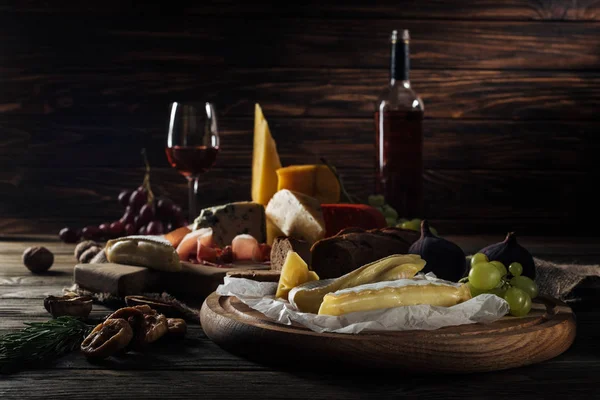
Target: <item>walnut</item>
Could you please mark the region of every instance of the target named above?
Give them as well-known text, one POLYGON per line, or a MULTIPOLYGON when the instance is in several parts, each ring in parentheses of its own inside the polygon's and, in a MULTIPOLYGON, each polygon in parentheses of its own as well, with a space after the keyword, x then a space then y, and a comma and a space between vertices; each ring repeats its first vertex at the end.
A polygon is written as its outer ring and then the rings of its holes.
POLYGON ((54 254, 44 247, 28 247, 24 252, 22 257, 24 265, 33 273, 41 273, 45 272, 52 266, 54 259, 54 254))

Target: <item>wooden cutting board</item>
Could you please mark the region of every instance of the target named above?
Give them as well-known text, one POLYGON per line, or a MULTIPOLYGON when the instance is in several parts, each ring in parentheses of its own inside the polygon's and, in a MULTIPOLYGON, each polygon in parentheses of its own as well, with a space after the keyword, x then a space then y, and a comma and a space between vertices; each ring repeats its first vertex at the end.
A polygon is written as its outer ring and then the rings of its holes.
POLYGON ((317 333, 299 325, 280 325, 242 303, 236 297, 222 296, 212 293, 203 304, 200 317, 203 329, 208 337, 223 348, 245 357, 276 366, 330 367, 392 368, 408 372, 467 373, 507 369, 542 362, 557 356, 567 350, 573 342, 576 334, 575 315, 567 305, 554 299, 540 297, 535 300, 531 312, 525 317, 507 316, 491 324, 474 324, 443 328, 431 331, 379 332, 355 334, 317 333))
POLYGON ((270 266, 262 264, 240 264, 234 268, 216 267, 206 265, 183 262, 181 272, 163 272, 141 267, 110 263, 90 264, 77 264, 74 269, 74 280, 81 288, 100 293, 109 293, 118 297, 123 297, 129 295, 139 295, 144 293, 164 291, 183 300, 196 300, 198 305, 223 282, 225 275, 229 272, 244 270, 268 270, 270 266))

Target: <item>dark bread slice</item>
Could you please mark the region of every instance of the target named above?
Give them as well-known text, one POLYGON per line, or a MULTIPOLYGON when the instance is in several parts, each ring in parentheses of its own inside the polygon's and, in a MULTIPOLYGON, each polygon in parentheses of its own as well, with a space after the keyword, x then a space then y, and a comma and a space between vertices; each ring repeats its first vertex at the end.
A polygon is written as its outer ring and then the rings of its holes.
POLYGON ((390 227, 365 231, 360 229, 353 228, 341 231, 335 236, 318 241, 311 247, 311 269, 316 272, 321 279, 337 278, 366 264, 394 254, 407 254, 411 245, 418 240, 420 236, 419 232, 411 230, 390 227))
POLYGON ((311 255, 309 242, 285 236, 275 237, 271 250, 270 256, 271 270, 281 271, 289 250, 290 251, 294 251, 308 264, 310 264, 311 255))

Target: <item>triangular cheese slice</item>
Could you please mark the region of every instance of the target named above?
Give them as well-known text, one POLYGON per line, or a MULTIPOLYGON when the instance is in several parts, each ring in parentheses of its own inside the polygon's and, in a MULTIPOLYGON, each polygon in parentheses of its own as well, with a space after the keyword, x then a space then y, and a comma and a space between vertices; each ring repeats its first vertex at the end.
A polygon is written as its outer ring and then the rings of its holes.
POLYGON ((295 287, 310 281, 320 280, 318 276, 314 271, 309 271, 307 264, 296 252, 289 251, 286 257, 284 264, 282 268, 279 282, 276 293, 276 297, 279 298, 288 299, 288 293, 295 287))
POLYGON ((277 177, 276 170, 282 167, 277 150, 276 144, 272 136, 267 122, 264 117, 262 110, 259 104, 255 104, 254 139, 252 173, 252 186, 251 191, 252 201, 266 206, 271 198, 277 191, 277 177))

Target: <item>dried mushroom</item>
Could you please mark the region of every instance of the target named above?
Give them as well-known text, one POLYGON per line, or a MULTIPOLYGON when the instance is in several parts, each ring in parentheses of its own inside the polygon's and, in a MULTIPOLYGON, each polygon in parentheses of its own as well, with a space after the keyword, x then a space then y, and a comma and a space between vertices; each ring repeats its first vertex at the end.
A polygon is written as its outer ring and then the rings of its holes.
POLYGON ((127 321, 132 329, 133 337, 128 347, 131 349, 140 349, 143 345, 145 334, 145 326, 144 313, 139 308, 133 307, 125 307, 119 309, 107 317, 107 320, 112 319, 123 319, 127 321))
POLYGON ((62 316, 70 316, 82 318, 87 318, 91 311, 93 304, 93 300, 91 296, 79 296, 68 295, 64 296, 47 296, 44 300, 44 308, 55 318, 62 316))
POLYGON ((157 340, 166 334, 168 330, 168 326, 166 317, 147 305, 141 305, 139 306, 127 307, 119 309, 109 316, 108 319, 115 318, 119 318, 126 319, 131 326, 134 336, 130 347, 133 349, 140 349, 157 340))
POLYGON ((133 332, 128 322, 123 319, 118 318, 114 319, 108 319, 95 327, 89 335, 85 338, 80 347, 84 355, 91 358, 106 358, 118 352, 126 347, 130 342, 133 337, 133 332))
POLYGON ((168 334, 172 336, 184 336, 187 332, 187 324, 185 320, 177 318, 168 318, 167 320, 168 330, 168 334))

